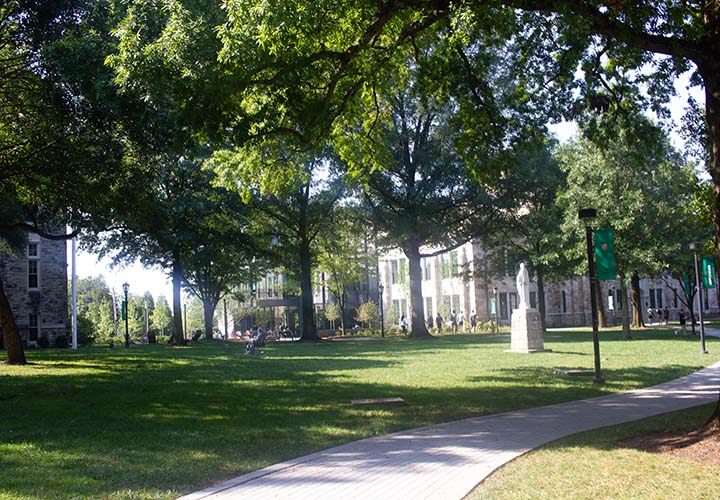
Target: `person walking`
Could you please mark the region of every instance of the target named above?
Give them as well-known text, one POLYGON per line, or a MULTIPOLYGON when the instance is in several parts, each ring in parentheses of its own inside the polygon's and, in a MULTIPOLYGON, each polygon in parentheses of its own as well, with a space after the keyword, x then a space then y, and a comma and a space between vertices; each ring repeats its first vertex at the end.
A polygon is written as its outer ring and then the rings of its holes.
POLYGON ((435 319, 435 322, 437 329, 438 334, 442 333, 443 318, 442 317, 439 312, 438 313, 435 319))
POLYGON ((477 322, 477 318, 476 314, 474 310, 472 310, 470 317, 470 321, 471 331, 472 333, 476 333, 477 322))

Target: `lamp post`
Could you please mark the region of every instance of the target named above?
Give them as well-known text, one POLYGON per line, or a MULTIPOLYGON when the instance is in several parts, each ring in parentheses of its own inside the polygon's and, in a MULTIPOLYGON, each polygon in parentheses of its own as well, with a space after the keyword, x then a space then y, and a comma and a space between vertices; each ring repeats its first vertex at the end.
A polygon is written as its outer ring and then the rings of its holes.
POLYGON ((129 323, 128 319, 129 317, 129 308, 128 297, 129 285, 126 281, 122 286, 124 294, 125 304, 125 347, 129 347, 130 343, 129 338, 129 323))
POLYGON ((600 361, 598 326, 598 316, 596 292, 595 285, 597 281, 595 269, 593 241, 591 222, 596 217, 597 213, 594 208, 587 208, 578 210, 578 217, 584 222, 586 235, 586 241, 589 271, 590 293, 592 321, 593 339, 595 374, 593 378, 593 382, 602 385, 605 381, 602 375, 600 361))
POLYGON ((499 333, 498 312, 498 291, 497 287, 493 287, 494 301, 494 310, 495 322, 494 329, 496 334, 499 333))
POLYGON ((693 251, 697 296, 698 296, 697 307, 699 319, 701 346, 701 353, 706 354, 707 352, 705 344, 705 334, 703 314, 702 301, 701 296, 702 292, 697 251, 697 247, 695 243, 690 243, 689 248, 693 251))
POLYGON ((385 338, 384 337, 384 312, 383 301, 384 303, 383 297, 384 287, 381 283, 379 284, 378 285, 378 289, 379 299, 381 322, 381 337, 385 338))

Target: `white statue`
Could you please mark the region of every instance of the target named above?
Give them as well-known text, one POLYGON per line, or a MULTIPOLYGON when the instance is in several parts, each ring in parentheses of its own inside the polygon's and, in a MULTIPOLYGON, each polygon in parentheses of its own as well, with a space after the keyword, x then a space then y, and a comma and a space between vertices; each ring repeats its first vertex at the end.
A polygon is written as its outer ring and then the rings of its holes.
POLYGON ((529 275, 524 263, 521 263, 519 271, 516 278, 516 284, 518 292, 519 298, 519 302, 518 309, 527 309, 530 307, 529 302, 529 275))

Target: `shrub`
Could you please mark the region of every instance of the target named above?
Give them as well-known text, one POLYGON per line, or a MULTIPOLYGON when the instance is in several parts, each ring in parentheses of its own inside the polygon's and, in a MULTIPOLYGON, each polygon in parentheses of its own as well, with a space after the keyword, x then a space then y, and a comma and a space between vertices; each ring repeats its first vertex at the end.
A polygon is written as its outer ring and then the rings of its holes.
POLYGON ((60 335, 55 338, 54 345, 57 348, 66 348, 68 347, 68 343, 67 338, 65 335, 60 335))
POLYGON ((38 338, 38 347, 41 348, 47 348, 51 345, 47 337, 43 335, 38 338))

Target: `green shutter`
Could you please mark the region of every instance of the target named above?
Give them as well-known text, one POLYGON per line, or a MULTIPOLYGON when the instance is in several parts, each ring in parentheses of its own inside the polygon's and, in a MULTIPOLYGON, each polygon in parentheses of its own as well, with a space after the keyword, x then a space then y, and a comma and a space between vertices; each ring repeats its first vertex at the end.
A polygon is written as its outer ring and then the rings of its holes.
POLYGON ((614 233, 612 229, 608 228, 601 228, 594 231, 595 256, 596 264, 596 276, 598 280, 615 280, 617 276, 615 255, 614 246, 614 233))

